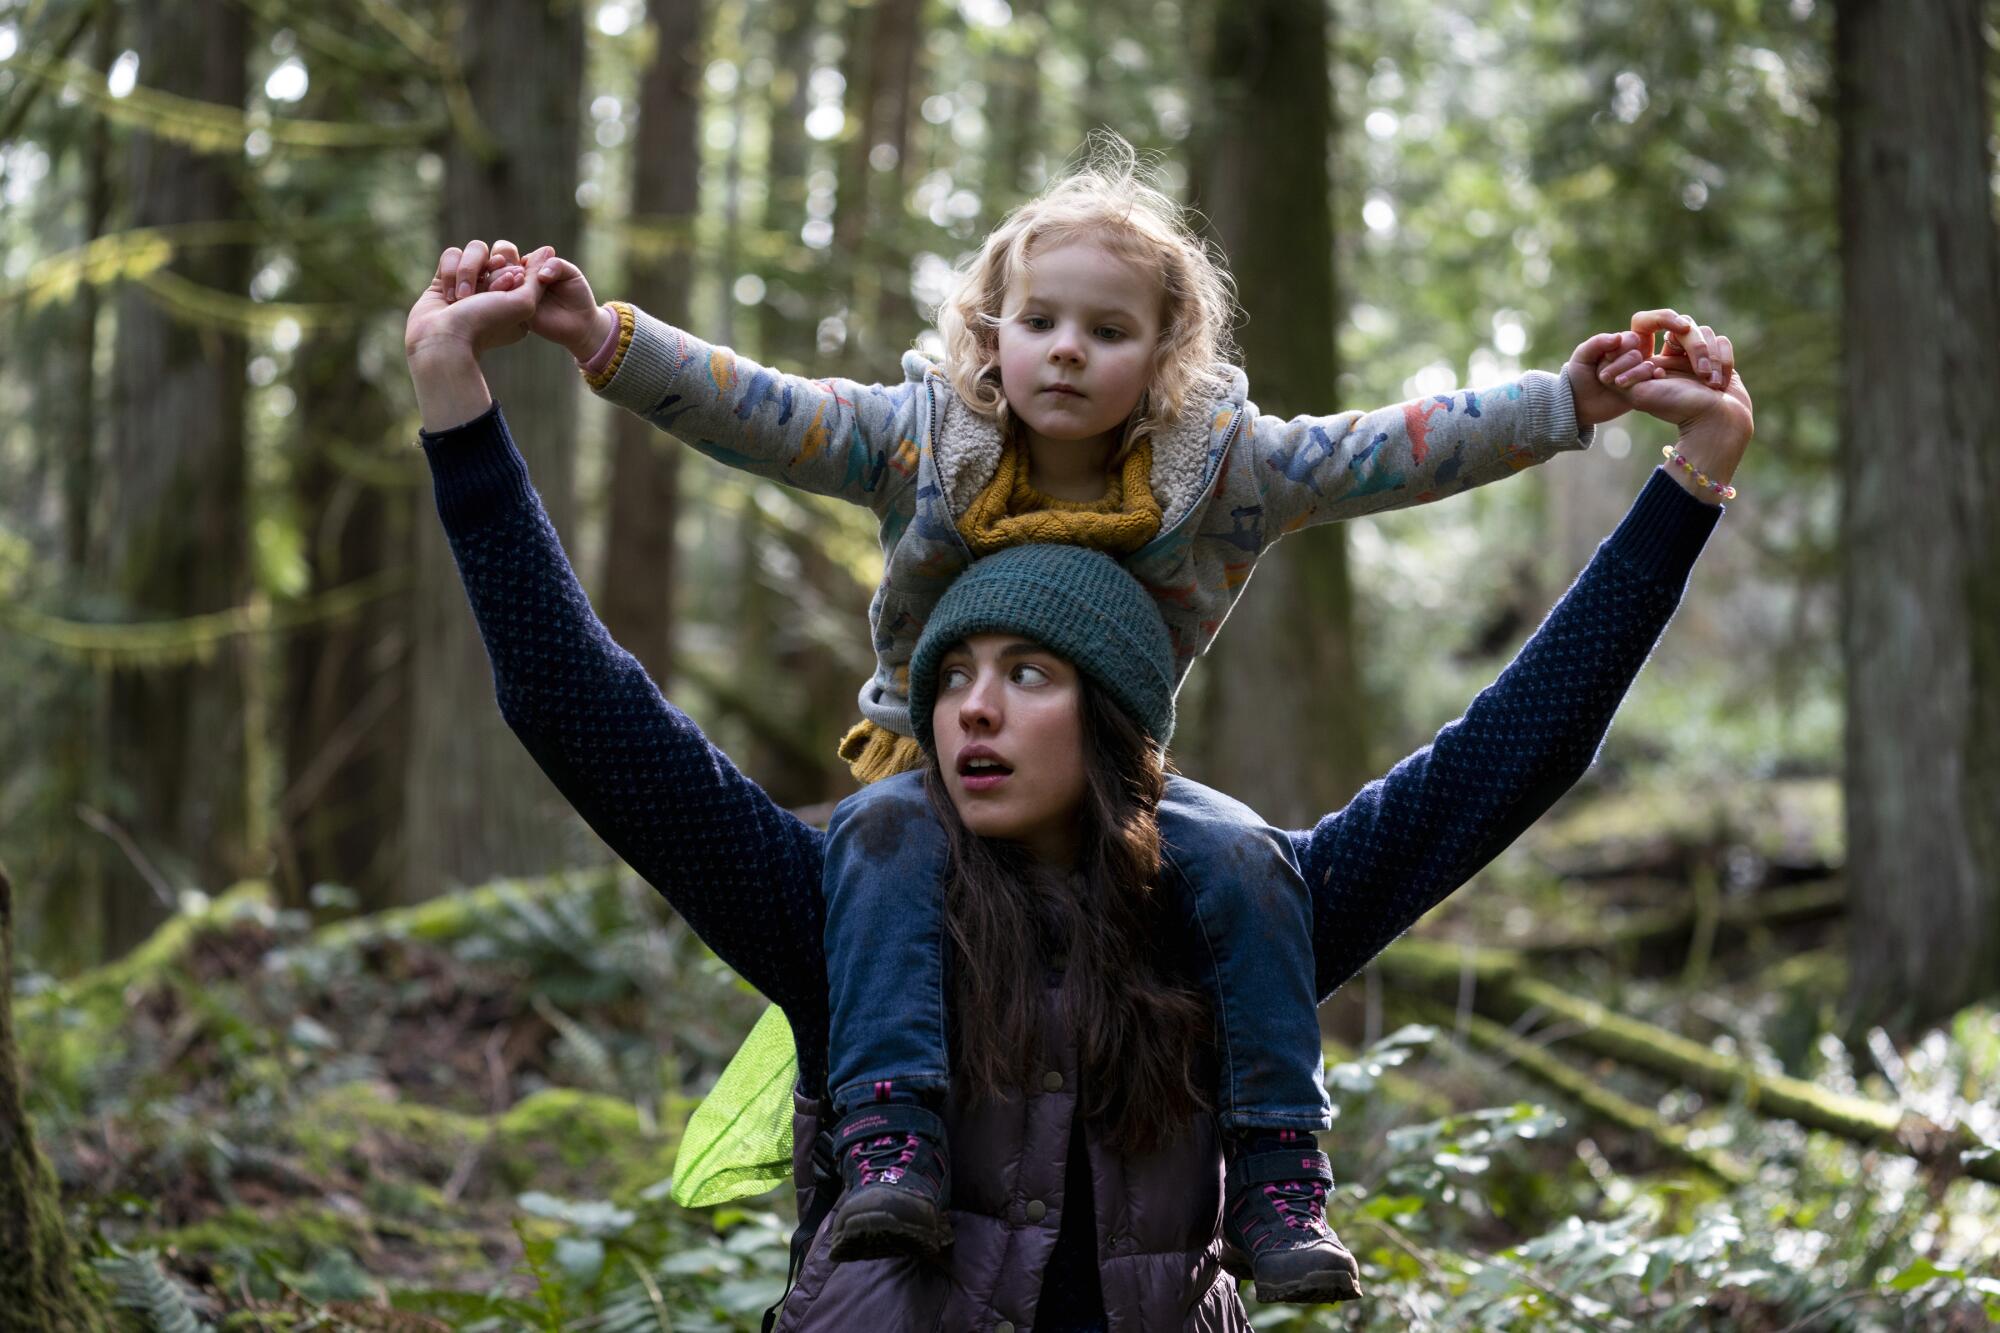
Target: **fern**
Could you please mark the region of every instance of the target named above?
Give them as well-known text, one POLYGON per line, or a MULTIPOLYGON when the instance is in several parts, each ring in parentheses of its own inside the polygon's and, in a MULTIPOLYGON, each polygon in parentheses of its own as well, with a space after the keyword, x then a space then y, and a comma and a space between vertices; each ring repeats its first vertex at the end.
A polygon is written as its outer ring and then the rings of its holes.
POLYGON ((115 1302, 119 1307, 140 1313, 153 1333, 213 1333, 213 1327, 199 1318, 190 1295, 181 1283, 165 1270, 156 1252, 148 1250, 133 1254, 121 1252, 95 1261, 96 1271, 111 1285, 115 1302))

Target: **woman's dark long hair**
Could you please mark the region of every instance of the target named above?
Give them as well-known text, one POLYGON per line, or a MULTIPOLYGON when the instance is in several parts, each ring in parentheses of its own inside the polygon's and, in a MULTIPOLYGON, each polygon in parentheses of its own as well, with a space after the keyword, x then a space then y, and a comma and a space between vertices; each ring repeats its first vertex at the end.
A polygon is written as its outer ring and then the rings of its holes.
POLYGON ((1161 863, 1157 810, 1166 782, 1162 758, 1144 732, 1089 678, 1081 678, 1083 747, 1087 784, 1079 818, 1079 856, 1073 874, 1037 864, 1020 844, 977 836, 965 827, 945 788, 934 754, 926 770, 926 791, 948 834, 947 923, 955 950, 952 968, 955 1016, 954 1078, 979 1099, 996 1099, 1019 1090, 1043 1069, 1045 994, 1052 957, 1067 955, 1062 990, 1063 1015, 1074 1034, 1082 1079, 1080 1110, 1124 1151, 1143 1152, 1179 1135, 1189 1117, 1208 1105, 1202 1068, 1212 1029, 1208 1004, 1174 965, 1171 941, 1180 937, 1172 908, 1157 887, 1161 863))

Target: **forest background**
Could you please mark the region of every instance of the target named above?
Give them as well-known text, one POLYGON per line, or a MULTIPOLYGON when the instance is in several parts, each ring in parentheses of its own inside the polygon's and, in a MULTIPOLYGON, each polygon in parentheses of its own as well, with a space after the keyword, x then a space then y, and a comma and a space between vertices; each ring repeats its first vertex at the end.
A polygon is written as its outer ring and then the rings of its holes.
MULTIPOLYGON (((2000 246, 1994 233, 1996 9, 1980 0, 1691 0, 1640 7, 1600 0, 589 0, 5 0, 0 27, 0 858, 14 882, 12 997, 24 1096, 67 1212, 85 1294, 157 1325, 342 1326, 382 1302, 452 1326, 747 1327, 784 1285, 782 1204, 680 1210, 664 1189, 682 1122, 760 1009, 605 852, 507 735, 430 503, 398 333, 443 244, 503 237, 577 258, 597 288, 787 370, 883 380, 919 345, 949 268, 1102 126, 1147 151, 1233 263, 1246 316, 1237 333, 1259 405, 1285 413, 1379 406, 1557 366, 1582 337, 1669 304, 1732 336, 1759 431, 1735 504, 1589 778, 1531 836, 1326 1010, 1347 1232, 1378 1294, 1357 1313, 1259 1311, 1265 1327, 1965 1327, 2000 1314, 2000 1016, 2000 246)), ((1671 433, 1628 417, 1590 450, 1456 500, 1293 537, 1259 576, 1184 695, 1178 764, 1288 825, 1322 814, 1449 719, 1512 653, 1622 511, 1671 433)), ((564 355, 534 342, 490 356, 488 374, 602 616, 670 694, 782 802, 819 819, 852 784, 832 752, 871 661, 864 614, 881 559, 865 515, 715 467, 591 399, 564 355)))

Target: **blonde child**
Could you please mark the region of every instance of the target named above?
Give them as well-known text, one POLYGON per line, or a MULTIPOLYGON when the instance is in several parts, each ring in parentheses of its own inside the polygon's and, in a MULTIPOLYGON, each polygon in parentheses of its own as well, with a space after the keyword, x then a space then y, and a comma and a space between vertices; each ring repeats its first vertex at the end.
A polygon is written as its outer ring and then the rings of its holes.
MULTIPOLYGON (((447 252, 440 272, 448 294, 518 285, 532 265, 544 288, 530 330, 570 350, 594 390, 725 465, 868 507, 878 518, 886 568, 869 613, 877 664, 840 751, 864 787, 833 814, 823 876, 831 1010, 827 1091, 841 1123, 832 1136, 845 1189, 832 1219, 836 1258, 933 1253, 950 1243, 948 1158, 936 1107, 948 1084, 948 968, 980 965, 949 956, 941 879, 947 848, 924 788, 908 705, 907 664, 932 608, 973 560, 1010 546, 1057 541, 1115 555, 1154 597, 1173 636, 1173 692, 1217 632, 1264 549, 1299 527, 1437 500, 1588 444, 1595 425, 1627 411, 1626 387, 1661 374, 1647 336, 1600 334, 1583 342, 1560 374, 1531 371, 1507 383, 1361 412, 1283 419, 1258 413, 1230 356, 1233 303, 1226 271, 1119 141, 1008 216, 962 269, 938 317, 943 363, 906 352, 901 385, 806 379, 767 369, 617 301, 600 307, 580 269, 544 248, 524 258, 506 241, 447 252)), ((1357 1268, 1323 1217, 1331 1172, 1307 1136, 1331 1124, 1320 1068, 1308 897, 1286 840, 1231 798, 1176 777, 1159 811, 1165 883, 1178 893, 1214 1011, 1219 1066, 1216 1109, 1229 1143, 1224 1235, 1264 1300, 1326 1301, 1358 1295, 1357 1268)), ((994 753, 932 778, 969 800, 971 831, 1003 840, 1024 823, 1029 794, 1009 789, 1007 755, 994 753)), ((1645 326, 1679 334, 1697 364, 1709 354, 1704 331, 1671 312, 1651 312, 1645 326)))

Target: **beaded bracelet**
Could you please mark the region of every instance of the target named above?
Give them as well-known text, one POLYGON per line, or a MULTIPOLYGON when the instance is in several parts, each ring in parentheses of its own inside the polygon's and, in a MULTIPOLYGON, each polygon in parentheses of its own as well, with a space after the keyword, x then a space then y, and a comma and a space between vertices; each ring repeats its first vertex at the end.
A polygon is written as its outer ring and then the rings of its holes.
POLYGON ((1674 445, 1669 444, 1662 447, 1662 456, 1689 472, 1699 486, 1714 493, 1723 501, 1735 500, 1738 493, 1736 488, 1732 485, 1715 482, 1702 472, 1696 469, 1674 445))

